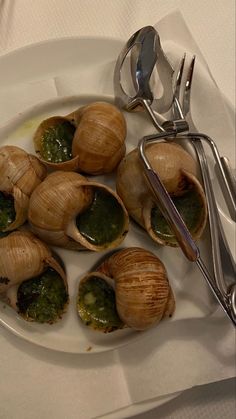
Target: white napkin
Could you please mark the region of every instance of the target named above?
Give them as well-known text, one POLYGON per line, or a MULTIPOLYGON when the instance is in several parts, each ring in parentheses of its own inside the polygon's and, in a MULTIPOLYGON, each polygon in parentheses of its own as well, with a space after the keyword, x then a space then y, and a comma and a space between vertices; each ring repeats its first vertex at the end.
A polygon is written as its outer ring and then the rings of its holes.
POLYGON ((235 168, 235 143, 233 140, 235 133, 234 118, 230 117, 227 106, 222 94, 219 90, 209 68, 207 63, 198 46, 192 36, 190 31, 182 17, 177 10, 156 24, 157 29, 163 42, 164 49, 174 67, 179 63, 180 57, 182 57, 184 52, 187 52, 186 61, 189 61, 193 55, 196 55, 195 67, 191 92, 192 101, 191 102, 191 113, 193 121, 197 127, 198 131, 206 134, 213 138, 219 148, 222 155, 228 154, 232 164, 235 168))
MULTIPOLYGON (((179 320, 177 315, 173 321, 163 323, 148 334, 140 335, 140 340, 116 351, 121 368, 120 374, 125 377, 126 386, 125 397, 116 394, 116 403, 108 402, 106 406, 98 409, 97 414, 101 415, 124 405, 130 399, 131 403, 136 403, 173 393, 198 385, 228 378, 235 375, 234 362, 234 329, 220 308, 213 316, 193 318, 188 318, 188 309, 183 317, 179 320), (126 392, 128 388, 129 398, 126 392)), ((156 25, 161 37, 164 49, 174 64, 184 51, 197 54, 199 62, 196 72, 195 98, 193 112, 194 121, 199 130, 203 131, 214 137, 222 151, 226 142, 228 152, 228 142, 234 134, 231 122, 223 102, 221 95, 209 73, 203 58, 188 29, 180 13, 176 12, 167 16, 156 25), (199 112, 203 101, 208 113, 203 115, 199 112), (204 85, 203 94, 198 94, 197 89, 199 85, 204 85), (208 92, 214 95, 214 101, 208 96, 208 92), (225 141, 220 141, 223 136, 225 141)), ((83 72, 79 75, 70 73, 47 80, 32 82, 25 85, 16 85, 1 91, 0 104, 0 113, 3 121, 7 121, 14 113, 18 113, 29 106, 53 97, 75 94, 86 93, 106 94, 111 92, 114 61, 105 68, 101 67, 96 73, 97 81, 89 86, 83 83, 83 72)), ((199 299, 204 301, 202 294, 199 299)), ((198 299, 198 294, 192 297, 198 299)))

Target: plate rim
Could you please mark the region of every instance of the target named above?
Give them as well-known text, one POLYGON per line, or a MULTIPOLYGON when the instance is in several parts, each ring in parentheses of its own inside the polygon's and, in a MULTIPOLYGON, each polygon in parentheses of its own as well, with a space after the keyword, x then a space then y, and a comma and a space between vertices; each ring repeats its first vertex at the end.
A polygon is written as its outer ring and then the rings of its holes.
POLYGON ((0 62, 2 58, 3 59, 7 58, 6 59, 11 55, 21 53, 29 49, 34 49, 40 47, 42 47, 51 43, 56 43, 76 41, 95 41, 104 42, 109 41, 117 43, 124 43, 124 40, 122 38, 118 38, 106 36, 78 36, 73 36, 57 37, 43 40, 33 43, 22 45, 24 46, 17 47, 1 54, 0 55, 0 62))

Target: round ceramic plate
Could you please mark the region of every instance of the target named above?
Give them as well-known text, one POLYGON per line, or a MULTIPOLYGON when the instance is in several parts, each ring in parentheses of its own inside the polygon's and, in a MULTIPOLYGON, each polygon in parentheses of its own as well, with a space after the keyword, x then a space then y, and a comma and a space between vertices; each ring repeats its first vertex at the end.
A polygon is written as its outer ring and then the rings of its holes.
MULTIPOLYGON (((9 115, 9 109, 7 115, 11 119, 0 128, 0 145, 13 144, 21 147, 34 154, 32 138, 34 132, 39 123, 45 118, 54 115, 63 115, 87 103, 99 100, 113 101, 113 73, 115 61, 122 47, 122 42, 113 40, 75 39, 66 39, 35 45, 1 57, 0 62, 0 71, 1 75, 0 86, 6 93, 8 88, 12 96, 14 89, 22 91, 33 89, 41 83, 45 86, 45 81, 50 80, 54 87, 54 94, 41 103, 36 96, 31 99, 31 108, 25 109, 24 97, 16 99, 16 103, 20 104, 21 108, 9 115)), ((117 331, 110 334, 104 334, 92 331, 82 324, 76 313, 76 297, 80 278, 96 264, 106 253, 93 253, 88 251, 78 252, 54 248, 65 263, 69 285, 70 303, 68 311, 56 325, 43 325, 26 322, 4 303, 0 303, 0 323, 14 333, 29 341, 46 348, 73 353, 88 353, 101 352, 117 348, 135 339, 143 340, 147 334, 155 332, 155 328, 141 333, 129 329, 117 331)), ((208 315, 215 310, 216 304, 210 293, 208 288, 196 267, 186 260, 179 249, 157 247, 140 227, 131 222, 130 230, 125 240, 120 247, 136 246, 143 247, 157 254, 165 264, 171 284, 175 293, 177 306, 175 315, 170 321, 174 322, 179 319, 203 317, 208 315)), ((148 119, 142 114, 125 114, 128 128, 127 143, 127 151, 133 149, 142 136, 153 132, 153 128, 148 119)), ((207 230, 199 245, 203 259, 209 263, 209 239, 207 230)), ((115 177, 108 175, 94 178, 115 188, 115 177)), ((225 216, 225 225, 229 227, 230 221, 225 216)), ((164 321, 157 327, 166 327, 164 321)))

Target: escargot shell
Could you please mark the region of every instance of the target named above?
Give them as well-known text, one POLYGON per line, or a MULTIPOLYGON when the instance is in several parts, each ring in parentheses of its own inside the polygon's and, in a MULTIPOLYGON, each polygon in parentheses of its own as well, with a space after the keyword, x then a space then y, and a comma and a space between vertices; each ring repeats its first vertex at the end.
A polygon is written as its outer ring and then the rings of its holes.
MULTIPOLYGON (((48 269, 53 276, 57 275, 61 282, 60 287, 63 288, 63 295, 64 299, 61 303, 58 313, 54 314, 52 319, 47 318, 47 321, 52 322, 56 321, 66 309, 68 302, 68 286, 65 272, 61 265, 55 258, 48 247, 31 233, 24 231, 15 231, 0 240, 0 294, 6 295, 11 306, 16 310, 27 320, 36 320, 26 314, 24 309, 22 313, 19 305, 18 294, 19 288, 29 280, 35 280, 36 284, 40 279, 40 276, 44 275, 48 269)), ((28 293, 24 305, 25 310, 31 302, 34 304, 38 296, 35 289, 30 296, 28 293)), ((51 302, 49 296, 46 297, 47 304, 43 311, 55 310, 55 307, 50 307, 51 302)), ((46 319, 48 313, 42 313, 46 319)), ((42 291, 45 293, 45 289, 42 291)))
MULTIPOLYGON (((154 325, 159 323, 162 318, 172 316, 175 309, 175 301, 173 293, 169 283, 166 270, 160 259, 150 252, 144 249, 136 247, 132 247, 118 251, 109 257, 97 268, 96 272, 92 272, 84 277, 80 282, 78 294, 78 312, 81 316, 80 299, 80 288, 84 281, 88 281, 92 277, 97 277, 109 281, 114 281, 116 308, 120 318, 126 325, 137 330, 142 330, 147 329, 154 325)), ((81 317, 84 315, 84 308, 81 317)), ((91 326, 94 327, 94 321, 91 326)))
MULTIPOLYGON (((174 201, 193 237, 195 241, 200 238, 205 228, 207 217, 207 208, 205 195, 200 182, 197 177, 197 164, 191 155, 178 144, 165 142, 150 144, 146 149, 146 155, 152 167, 157 173, 174 201)), ((154 201, 143 172, 137 148, 124 157, 119 165, 117 173, 117 191, 124 203, 130 216, 139 224, 144 227, 153 240, 160 244, 174 246, 178 246, 175 237, 168 226, 154 201), (158 212, 157 221, 157 225, 154 226, 155 217, 155 212, 158 212)))
POLYGON ((79 160, 79 167, 80 171, 90 174, 97 175, 112 172, 125 154, 126 122, 122 112, 115 106, 109 103, 103 102, 95 102, 79 109, 71 116, 76 122, 77 128, 75 134, 72 147, 73 156, 78 156, 79 160))
POLYGON ((14 203, 15 219, 5 228, 1 231, 10 231, 16 229, 26 221, 29 201, 29 198, 32 192, 35 188, 46 176, 47 172, 45 166, 34 156, 15 146, 5 146, 0 148, 0 191, 4 195, 12 197, 14 203))
POLYGON ((47 165, 57 170, 76 171, 94 175, 112 172, 125 154, 126 122, 122 113, 116 106, 106 102, 95 102, 88 105, 81 107, 67 116, 55 116, 42 121, 35 133, 34 138, 35 149, 39 158, 47 165), (57 161, 52 160, 52 153, 58 154, 57 161))
POLYGON ((28 216, 30 227, 34 233, 46 242, 53 245, 73 249, 80 249, 84 248, 97 251, 105 250, 105 248, 118 246, 124 239, 128 231, 129 219, 128 214, 122 201, 116 193, 106 186, 100 183, 88 181, 85 177, 73 172, 65 172, 59 171, 51 174, 42 182, 32 195, 30 200, 28 216), (100 191, 108 197, 108 202, 112 202, 107 211, 106 208, 99 213, 93 205, 96 191, 100 191), (89 237, 91 229, 101 229, 107 225, 108 232, 114 232, 114 235, 104 238, 104 240, 93 240, 93 237, 89 237), (89 232, 88 234, 81 231, 81 225, 85 225, 84 229, 89 232), (96 214, 100 215, 97 219, 96 214))

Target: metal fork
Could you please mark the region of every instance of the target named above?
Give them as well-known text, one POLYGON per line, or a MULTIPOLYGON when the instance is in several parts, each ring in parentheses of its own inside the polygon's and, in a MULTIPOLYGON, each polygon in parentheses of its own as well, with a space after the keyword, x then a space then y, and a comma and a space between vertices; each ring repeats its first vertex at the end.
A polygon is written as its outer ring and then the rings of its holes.
POLYGON ((177 79, 172 108, 172 113, 173 119, 164 123, 166 133, 161 133, 156 135, 145 137, 139 142, 139 149, 144 168, 144 172, 154 195, 158 200, 161 209, 176 235, 178 241, 182 250, 188 259, 196 263, 221 306, 232 321, 236 326, 236 288, 235 275, 236 271, 235 264, 225 237, 213 191, 205 151, 202 145, 201 139, 209 138, 203 134, 193 133, 181 134, 181 138, 185 138, 193 144, 198 158, 202 173, 204 186, 208 204, 210 230, 212 245, 212 250, 214 277, 209 273, 202 259, 198 248, 191 236, 168 195, 158 176, 152 169, 149 162, 146 157, 145 148, 148 143, 166 139, 167 141, 176 137, 175 122, 181 120, 185 121, 185 117, 188 115, 189 122, 193 124, 190 117, 190 102, 192 79, 195 60, 194 56, 189 67, 186 82, 183 84, 183 73, 185 62, 185 56, 182 61, 177 79), (222 266, 222 259, 227 267, 227 281, 222 266))
MULTIPOLYGON (((205 151, 200 138, 194 133, 190 133, 186 136, 192 140, 192 143, 196 152, 201 169, 203 180, 207 200, 212 248, 213 266, 216 283, 220 291, 225 298, 228 298, 228 294, 234 292, 236 273, 236 266, 232 256, 225 236, 213 190, 205 151), (228 288, 222 266, 222 260, 226 269, 228 282, 230 283, 230 292, 228 288)), ((193 56, 190 64, 188 68, 186 81, 183 83, 183 76, 186 59, 186 53, 182 59, 178 75, 174 95, 180 106, 180 110, 173 102, 172 113, 174 119, 183 118, 183 119, 187 118, 187 121, 191 127, 193 129, 197 132, 191 117, 190 107, 191 99, 191 90, 196 56, 193 56)), ((203 141, 207 136, 203 135, 203 141)))
MULTIPOLYGON (((198 131, 197 130, 191 117, 190 109, 191 97, 191 90, 196 57, 194 54, 189 65, 187 68, 187 75, 185 83, 183 83, 183 75, 186 64, 186 52, 181 61, 177 75, 175 87, 173 104, 172 109, 172 116, 173 120, 186 120, 186 119, 191 130, 198 131)), ((222 191, 225 197, 230 215, 233 221, 236 221, 236 181, 233 175, 233 172, 229 160, 225 157, 221 157, 215 144, 212 139, 205 135, 202 135, 202 140, 206 142, 210 147, 218 167, 220 178, 219 176, 219 181, 223 184, 222 191)), ((199 147, 196 141, 196 146, 200 150, 201 144, 199 147)), ((164 126, 168 129, 167 122, 164 126)))

